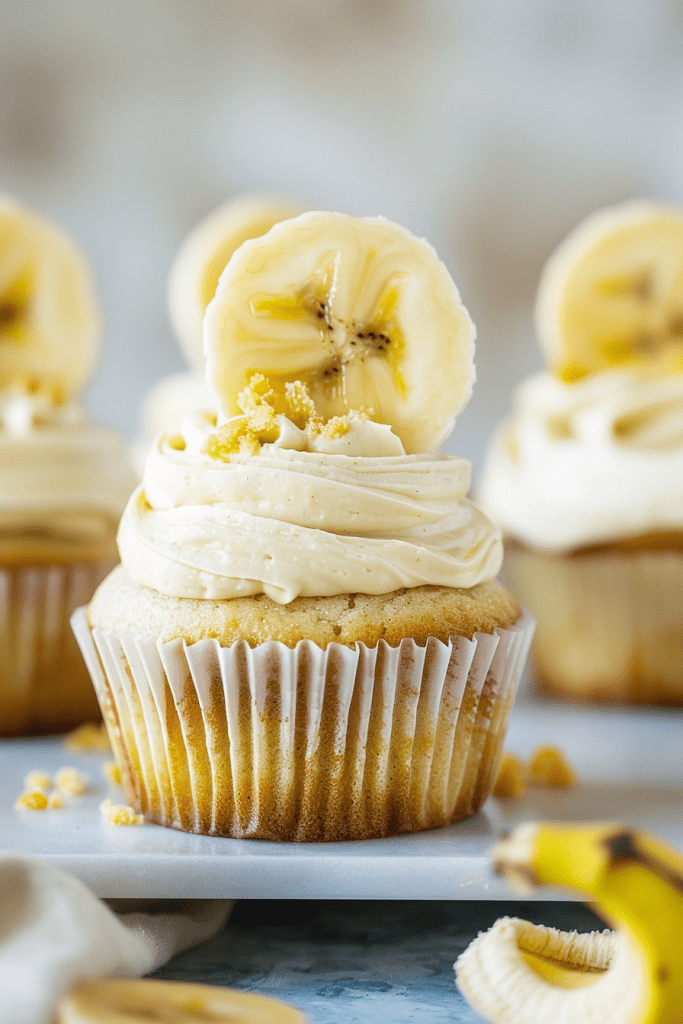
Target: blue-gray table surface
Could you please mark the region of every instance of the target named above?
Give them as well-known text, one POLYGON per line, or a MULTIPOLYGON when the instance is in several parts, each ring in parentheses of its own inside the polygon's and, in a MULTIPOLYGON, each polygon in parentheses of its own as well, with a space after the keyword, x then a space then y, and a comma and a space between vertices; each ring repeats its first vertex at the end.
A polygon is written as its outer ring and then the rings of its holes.
POLYGON ((299 1008, 312 1024, 402 1024, 476 1024, 482 1020, 467 1004, 454 985, 453 961, 475 936, 505 914, 568 930, 588 931, 605 926, 588 908, 578 903, 509 902, 365 901, 239 900, 225 928, 212 939, 180 955, 156 973, 154 977, 234 987, 283 1000, 299 1008))

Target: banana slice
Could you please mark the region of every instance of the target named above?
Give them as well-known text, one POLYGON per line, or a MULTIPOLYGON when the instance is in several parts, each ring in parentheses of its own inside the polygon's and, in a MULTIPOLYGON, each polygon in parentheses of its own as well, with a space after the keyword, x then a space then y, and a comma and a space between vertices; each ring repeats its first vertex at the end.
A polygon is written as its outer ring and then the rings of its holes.
POLYGON ((0 197, 0 389, 47 393, 55 402, 62 402, 80 392, 93 370, 97 354, 100 320, 90 273, 84 258, 73 242, 56 226, 7 197, 0 197))
POLYGON ((112 980, 86 984, 61 1001, 55 1024, 189 1024, 290 1024, 305 1024, 305 1019, 301 1013, 286 1004, 259 995, 213 986, 151 980, 122 981, 112 980))
POLYGON ((257 371, 265 374, 276 393, 276 411, 285 413, 284 383, 298 380, 306 384, 319 414, 326 419, 357 409, 372 410, 372 419, 391 426, 409 453, 426 452, 443 442, 470 396, 474 379, 473 357, 475 329, 448 272, 429 244, 383 218, 358 218, 338 213, 312 212, 276 225, 264 237, 244 243, 227 264, 204 320, 204 338, 208 379, 224 419, 238 414, 237 397, 257 371))
POLYGON ((581 223, 552 254, 543 271, 538 290, 535 313, 537 333, 550 367, 568 383, 590 373, 616 367, 650 368, 655 373, 683 372, 683 209, 643 202, 629 202, 594 214, 581 223))
POLYGON ((191 365, 203 371, 204 365, 202 325, 205 309, 215 293, 220 275, 235 250, 245 241, 265 234, 274 224, 302 213, 303 209, 291 202, 275 198, 256 196, 249 196, 220 206, 200 222, 188 236, 179 250, 170 273, 168 287, 168 299, 169 315, 175 332, 191 365))

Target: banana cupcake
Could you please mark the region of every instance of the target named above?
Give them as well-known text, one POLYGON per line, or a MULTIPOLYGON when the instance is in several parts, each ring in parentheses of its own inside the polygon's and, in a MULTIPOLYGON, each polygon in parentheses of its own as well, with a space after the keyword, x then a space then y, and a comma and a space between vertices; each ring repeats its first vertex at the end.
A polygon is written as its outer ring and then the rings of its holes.
POLYGON ((168 293, 168 311, 175 334, 191 368, 163 379, 154 386, 143 403, 141 436, 133 444, 133 457, 141 475, 149 451, 157 435, 175 430, 186 416, 212 409, 213 399, 208 390, 204 370, 203 339, 203 319, 206 308, 215 294, 219 278, 234 251, 245 241, 263 235, 275 224, 304 212, 290 201, 271 197, 254 195, 232 200, 215 209, 196 225, 184 241, 175 259, 169 276, 168 293))
POLYGON ((97 353, 99 316, 89 272, 81 253, 58 228, 8 198, 0 198, 0 578, 0 735, 60 731, 99 716, 98 705, 68 623, 72 610, 88 598, 117 561, 116 525, 135 481, 127 460, 124 442, 113 430, 90 423, 76 399, 91 373, 97 353))
POLYGON ((537 332, 548 361, 547 371, 523 384, 517 394, 512 415, 493 440, 480 488, 482 504, 507 535, 505 578, 539 619, 533 649, 536 675, 543 687, 564 696, 595 700, 683 704, 683 210, 635 201, 597 213, 578 226, 550 258, 540 281, 536 309, 537 332))
POLYGON ((431 247, 386 220, 312 212, 282 223, 234 252, 204 319, 207 378, 219 411, 216 425, 187 421, 180 432, 160 438, 148 460, 142 485, 129 501, 118 535, 123 564, 103 582, 88 608, 74 615, 74 627, 94 680, 130 801, 152 821, 192 831, 238 837, 315 841, 377 837, 444 825, 477 811, 490 791, 532 627, 531 619, 495 579, 502 557, 500 534, 468 499, 470 464, 437 451, 472 393, 474 330, 453 282, 431 247))

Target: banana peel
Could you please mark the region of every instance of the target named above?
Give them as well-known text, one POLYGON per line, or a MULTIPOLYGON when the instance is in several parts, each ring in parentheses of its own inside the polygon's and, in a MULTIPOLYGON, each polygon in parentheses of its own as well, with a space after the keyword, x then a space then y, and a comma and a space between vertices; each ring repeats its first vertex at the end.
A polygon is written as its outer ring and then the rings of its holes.
POLYGON ((513 918, 502 918, 487 932, 480 935, 455 962, 457 987, 485 1020, 499 1024, 578 1024, 583 1021, 604 1024, 675 1024, 683 1019, 683 857, 660 840, 618 824, 582 824, 529 823, 521 826, 491 852, 496 870, 518 886, 558 885, 583 893, 612 930, 587 934, 567 933, 513 918))

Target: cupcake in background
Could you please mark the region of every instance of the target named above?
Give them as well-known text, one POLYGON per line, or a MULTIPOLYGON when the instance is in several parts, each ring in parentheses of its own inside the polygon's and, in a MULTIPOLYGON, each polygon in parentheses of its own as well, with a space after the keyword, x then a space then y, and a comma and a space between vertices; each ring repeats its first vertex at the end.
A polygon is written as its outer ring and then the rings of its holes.
POLYGON ((246 242, 232 255, 204 319, 207 379, 216 400, 217 423, 198 419, 157 440, 147 461, 144 479, 127 506, 118 535, 123 564, 103 582, 89 606, 74 615, 74 627, 95 683, 128 798, 151 821, 196 832, 239 837, 308 841, 371 838, 445 825, 476 812, 490 793, 533 625, 516 601, 495 579, 502 559, 501 534, 468 498, 470 463, 437 451, 470 397, 474 376, 474 328, 449 275, 430 245, 384 219, 310 212, 274 226, 265 236, 246 242))
POLYGON ((632 202, 596 213, 578 226, 550 257, 540 281, 536 307, 536 332, 549 364, 546 371, 522 384, 515 397, 512 415, 496 434, 489 452, 480 489, 481 504, 506 534, 505 579, 538 618, 533 653, 537 680, 547 690, 576 699, 683 705, 683 210, 649 203, 632 202))
POLYGON ((0 735, 61 731, 99 716, 97 701, 69 627, 70 612, 90 596, 118 559, 115 538, 118 521, 135 481, 123 441, 114 430, 90 423, 77 400, 95 365, 101 321, 89 271, 76 245, 55 226, 7 197, 0 198, 0 735))
POLYGON ((215 293, 219 278, 233 253, 244 241, 264 235, 275 223, 299 215, 303 209, 289 201, 265 196, 246 196, 223 204, 208 215, 195 227, 182 244, 171 269, 168 287, 168 310, 174 332, 191 368, 163 379, 153 387, 143 402, 141 436, 133 443, 133 459, 141 477, 149 450, 156 436, 177 429, 185 417, 204 412, 215 411, 215 402, 208 390, 205 379, 202 326, 205 310, 215 293))

